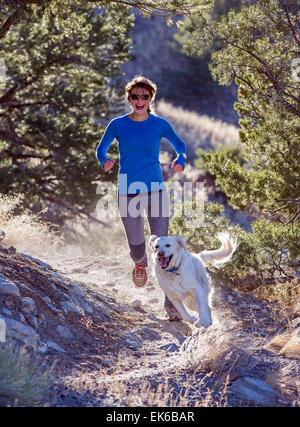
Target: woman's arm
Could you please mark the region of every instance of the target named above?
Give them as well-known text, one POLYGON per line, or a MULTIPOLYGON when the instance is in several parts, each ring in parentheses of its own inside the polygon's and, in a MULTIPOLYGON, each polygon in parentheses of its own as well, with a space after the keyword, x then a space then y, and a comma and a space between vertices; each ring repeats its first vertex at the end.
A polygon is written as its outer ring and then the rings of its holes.
POLYGON ((116 137, 115 124, 113 119, 108 125, 102 138, 96 149, 96 155, 97 159, 101 164, 102 167, 105 171, 104 165, 107 160, 109 160, 106 155, 109 148, 113 141, 116 137))
POLYGON ((184 167, 185 169, 186 153, 186 148, 184 143, 175 131, 167 120, 164 120, 164 130, 163 135, 171 144, 175 150, 177 154, 177 158, 173 161, 172 166, 177 172, 181 169, 175 167, 177 166, 175 165, 181 165, 183 171, 184 167))

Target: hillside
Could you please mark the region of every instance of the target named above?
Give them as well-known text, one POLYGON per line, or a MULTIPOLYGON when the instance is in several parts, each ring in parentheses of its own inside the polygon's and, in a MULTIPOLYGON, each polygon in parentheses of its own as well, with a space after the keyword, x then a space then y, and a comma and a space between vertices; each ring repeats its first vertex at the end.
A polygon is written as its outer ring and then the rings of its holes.
POLYGON ((132 45, 131 60, 121 66, 125 74, 123 78, 124 82, 131 80, 135 74, 142 74, 151 79, 158 85, 157 101, 162 100, 191 111, 192 110, 200 114, 205 114, 219 120, 236 125, 238 117, 232 105, 236 100, 236 88, 234 84, 229 87, 221 86, 211 78, 208 68, 209 57, 202 58, 191 58, 181 53, 179 44, 174 40, 174 33, 178 30, 176 24, 169 28, 164 19, 154 15, 149 19, 141 16, 139 13, 135 13, 135 24, 131 33, 132 45))
MULTIPOLYGON (((111 246, 106 254, 78 256, 62 252, 45 253, 38 258, 19 252, 14 247, 6 248, 4 239, 0 248, 0 318, 6 322, 7 342, 0 345, 2 361, 4 346, 12 341, 26 347, 33 360, 50 372, 42 395, 27 398, 26 393, 17 394, 13 376, 1 375, 0 390, 2 405, 7 403, 3 397, 9 391, 20 399, 9 404, 36 406, 251 406, 290 406, 299 404, 299 333, 300 323, 296 313, 279 311, 276 303, 259 300, 255 295, 228 288, 225 284, 216 284, 213 302, 213 325, 207 329, 195 329, 183 322, 168 323, 163 311, 163 295, 151 273, 152 259, 149 268, 150 277, 146 288, 135 288, 130 279, 132 266, 124 246, 111 246), (118 255, 111 257, 110 250, 118 255)), ((39 382, 39 367, 35 382, 39 382)))

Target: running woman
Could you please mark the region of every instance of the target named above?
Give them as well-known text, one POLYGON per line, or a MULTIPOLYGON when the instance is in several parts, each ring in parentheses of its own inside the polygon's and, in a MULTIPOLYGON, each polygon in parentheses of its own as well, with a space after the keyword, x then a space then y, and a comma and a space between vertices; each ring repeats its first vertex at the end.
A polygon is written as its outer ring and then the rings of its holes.
MULTIPOLYGON (((147 283, 147 259, 144 230, 144 221, 143 210, 146 211, 151 233, 158 236, 167 236, 169 225, 169 199, 163 178, 159 160, 160 143, 162 137, 166 138, 172 145, 178 155, 171 166, 176 172, 181 172, 185 168, 186 154, 186 148, 184 143, 172 128, 168 121, 151 113, 151 103, 155 98, 158 86, 150 80, 140 75, 135 77, 126 85, 125 90, 126 97, 131 105, 131 112, 122 116, 113 119, 108 125, 96 151, 96 156, 105 172, 109 171, 116 161, 107 157, 107 152, 114 139, 117 139, 120 161, 118 180, 118 208, 128 242, 131 257, 135 265, 132 274, 132 279, 135 285, 141 287, 147 283)), ((170 321, 182 319, 180 315, 169 299, 166 296, 164 305, 170 321)))

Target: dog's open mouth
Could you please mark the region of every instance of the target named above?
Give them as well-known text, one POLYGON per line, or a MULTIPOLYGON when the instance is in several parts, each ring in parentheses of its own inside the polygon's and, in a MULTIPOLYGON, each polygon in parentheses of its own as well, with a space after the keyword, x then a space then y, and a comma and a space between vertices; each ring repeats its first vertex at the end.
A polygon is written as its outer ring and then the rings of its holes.
POLYGON ((158 261, 161 267, 161 268, 166 269, 168 266, 171 260, 172 256, 172 255, 168 257, 158 257, 158 261))

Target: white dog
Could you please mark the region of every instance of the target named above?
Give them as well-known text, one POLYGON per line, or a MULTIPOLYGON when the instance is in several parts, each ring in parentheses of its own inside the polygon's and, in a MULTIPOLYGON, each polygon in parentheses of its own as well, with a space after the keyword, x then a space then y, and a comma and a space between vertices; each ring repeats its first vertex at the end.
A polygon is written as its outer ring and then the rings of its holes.
POLYGON ((220 233, 216 236, 222 244, 219 250, 205 250, 198 254, 188 253, 185 239, 181 236, 169 237, 166 236, 158 237, 154 235, 150 236, 149 244, 154 253, 153 255, 155 264, 154 272, 160 286, 184 319, 198 327, 202 326, 207 327, 212 323, 209 295, 211 290, 210 281, 206 271, 205 266, 211 263, 216 266, 226 263, 230 259, 237 247, 237 243, 232 239, 228 233, 220 233), (198 314, 198 318, 187 312, 185 306, 198 314))

